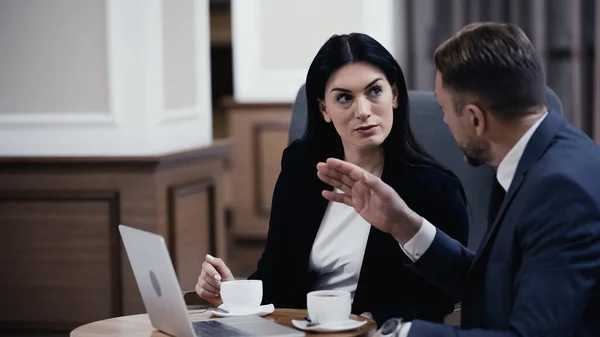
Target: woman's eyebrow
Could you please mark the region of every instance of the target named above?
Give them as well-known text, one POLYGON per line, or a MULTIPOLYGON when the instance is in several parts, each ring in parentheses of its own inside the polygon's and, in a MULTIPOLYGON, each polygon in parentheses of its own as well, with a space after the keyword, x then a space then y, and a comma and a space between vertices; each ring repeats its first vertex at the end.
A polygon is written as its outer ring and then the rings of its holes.
MULTIPOLYGON (((348 89, 336 87, 335 87, 331 89, 330 92, 337 91, 345 92, 349 93, 352 92, 348 89)), ((366 85, 364 89, 366 90, 367 89, 373 85, 377 82, 383 79, 381 78, 377 78, 375 79, 367 85, 366 85)))

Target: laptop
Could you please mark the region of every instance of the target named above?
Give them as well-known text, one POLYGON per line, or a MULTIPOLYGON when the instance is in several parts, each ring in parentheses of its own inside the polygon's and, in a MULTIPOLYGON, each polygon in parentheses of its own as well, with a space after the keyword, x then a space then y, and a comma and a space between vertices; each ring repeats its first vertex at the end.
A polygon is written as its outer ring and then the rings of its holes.
POLYGON ((287 337, 306 336, 303 332, 257 316, 233 317, 192 321, 189 317, 180 286, 164 238, 157 234, 122 225, 119 225, 119 231, 146 309, 152 326, 157 330, 176 337, 245 336, 262 336, 287 337))

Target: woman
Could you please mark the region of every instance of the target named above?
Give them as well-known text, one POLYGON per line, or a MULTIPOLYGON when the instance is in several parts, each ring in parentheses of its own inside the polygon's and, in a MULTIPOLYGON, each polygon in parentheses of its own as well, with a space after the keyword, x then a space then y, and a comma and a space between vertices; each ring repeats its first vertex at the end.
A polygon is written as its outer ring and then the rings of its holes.
MULTIPOLYGON (((316 164, 332 156, 349 161, 378 176, 395 189, 411 208, 433 223, 439 224, 442 231, 464 244, 468 238, 468 220, 464 191, 457 177, 434 160, 417 142, 409 126, 408 97, 403 74, 398 64, 385 48, 367 35, 354 33, 330 38, 320 50, 310 66, 306 81, 308 109, 307 126, 303 138, 289 145, 283 153, 282 168, 274 190, 267 243, 255 273, 249 279, 262 279, 264 291, 263 302, 282 308, 306 308, 306 292, 324 289, 349 290, 353 298, 352 312, 373 317, 379 325, 390 317, 416 318, 439 322, 453 310, 455 301, 435 286, 404 266, 406 255, 393 238, 369 225, 353 208, 337 203, 330 203, 322 197, 321 191, 332 188, 318 179, 316 172, 316 164)), ((222 260, 207 256, 196 289, 200 296, 209 299, 218 297, 221 281, 234 278, 222 260)))

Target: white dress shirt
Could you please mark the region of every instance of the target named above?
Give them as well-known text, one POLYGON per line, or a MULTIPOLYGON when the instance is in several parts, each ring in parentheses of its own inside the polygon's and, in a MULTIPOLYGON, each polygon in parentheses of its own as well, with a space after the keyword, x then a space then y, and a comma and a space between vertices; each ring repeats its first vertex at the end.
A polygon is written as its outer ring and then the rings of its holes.
MULTIPOLYGON (((362 218, 354 209, 342 203, 330 202, 327 207, 311 251, 309 262, 310 270, 317 272, 319 276, 313 290, 345 290, 350 292, 352 301, 356 290, 371 225, 362 218)), ((335 189, 336 193, 344 193, 340 190, 335 189)))
MULTIPOLYGON (((505 191, 508 191, 517 169, 520 160, 530 139, 541 123, 549 113, 547 112, 537 121, 536 121, 511 149, 500 163, 497 169, 496 178, 505 191)), ((422 226, 416 234, 401 248, 410 259, 415 262, 428 250, 435 237, 437 228, 423 217, 422 226)), ((410 322, 404 324, 400 332, 399 337, 407 337, 410 326, 410 322)))

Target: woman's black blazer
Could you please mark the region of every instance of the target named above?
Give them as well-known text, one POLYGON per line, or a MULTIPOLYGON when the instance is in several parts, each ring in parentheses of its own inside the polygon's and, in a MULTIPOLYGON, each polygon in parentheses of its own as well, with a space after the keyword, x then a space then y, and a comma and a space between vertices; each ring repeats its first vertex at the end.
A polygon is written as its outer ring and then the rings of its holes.
MULTIPOLYGON (((333 189, 317 177, 316 165, 320 161, 324 161, 329 157, 317 146, 312 146, 302 140, 297 140, 284 150, 281 163, 282 168, 274 189, 267 242, 263 253, 257 265, 257 269, 249 278, 263 280, 263 304, 273 303, 277 308, 306 308, 306 294, 313 289, 316 274, 309 272, 309 256, 328 203, 321 195, 323 189, 333 189)), ((401 317, 407 320, 420 319, 439 322, 454 309, 455 301, 441 290, 404 265, 406 256, 393 236, 371 227, 352 308, 354 314, 370 312, 379 325, 391 317, 401 317)), ((398 161, 386 160, 381 178, 402 197, 409 207, 451 237, 466 245, 468 238, 468 217, 466 205, 461 196, 457 179, 438 168, 430 167, 413 167, 398 161)))

